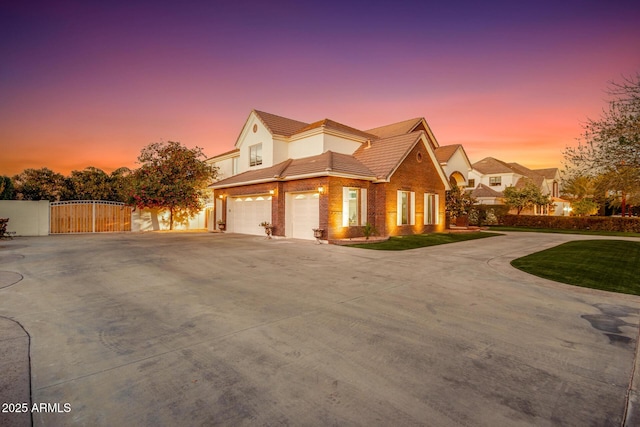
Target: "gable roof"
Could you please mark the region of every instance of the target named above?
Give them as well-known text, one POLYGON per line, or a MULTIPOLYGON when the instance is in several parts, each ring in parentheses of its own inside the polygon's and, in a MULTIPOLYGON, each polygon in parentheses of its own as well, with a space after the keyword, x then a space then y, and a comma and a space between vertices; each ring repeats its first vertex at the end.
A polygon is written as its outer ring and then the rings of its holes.
POLYGON ((298 132, 306 126, 308 126, 308 123, 303 122, 268 113, 256 110, 252 110, 273 135, 277 135, 289 137, 298 132))
POLYGON ((476 198, 483 197, 503 197, 503 193, 492 189, 484 184, 479 184, 476 188, 471 191, 471 195, 476 198))
POLYGON ((352 156, 328 151, 322 154, 298 159, 289 159, 270 167, 245 172, 219 181, 209 187, 214 188, 224 188, 255 183, 298 179, 313 176, 353 176, 368 180, 374 180, 375 176, 373 172, 352 156))
POLYGON ((462 145, 458 144, 452 144, 454 145, 441 146, 436 148, 435 151, 436 157, 441 164, 447 162, 453 155, 462 145))
POLYGON ((399 164, 418 141, 424 132, 420 131, 393 137, 371 141, 370 146, 363 145, 357 149, 353 156, 372 171, 378 179, 388 179, 389 177, 399 164))
POLYGON ((337 122, 330 119, 324 119, 310 124, 297 131, 296 134, 302 133, 312 129, 323 127, 327 129, 331 129, 345 133, 354 135, 370 139, 374 139, 378 137, 377 136, 354 128, 337 122))
POLYGON ((492 157, 487 157, 473 164, 472 167, 478 171, 483 174, 489 174, 512 173, 516 172, 508 164, 492 157))
POLYGON ((535 172, 543 176, 547 179, 555 179, 558 173, 559 173, 559 169, 557 168, 546 168, 544 169, 538 169, 532 170, 535 172))
POLYGON ((414 118, 408 120, 379 127, 367 130, 365 132, 375 135, 382 139, 409 133, 413 131, 421 122, 424 119, 420 118, 414 118))

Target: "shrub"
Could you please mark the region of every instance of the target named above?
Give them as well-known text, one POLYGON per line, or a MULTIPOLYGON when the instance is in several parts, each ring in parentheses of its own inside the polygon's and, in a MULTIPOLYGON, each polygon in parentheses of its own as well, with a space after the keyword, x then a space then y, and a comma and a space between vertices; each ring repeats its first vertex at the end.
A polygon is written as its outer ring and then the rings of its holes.
POLYGON ((640 233, 640 218, 618 217, 604 217, 600 216, 582 217, 548 216, 516 215, 504 215, 499 225, 519 227, 558 229, 573 230, 591 230, 640 233))

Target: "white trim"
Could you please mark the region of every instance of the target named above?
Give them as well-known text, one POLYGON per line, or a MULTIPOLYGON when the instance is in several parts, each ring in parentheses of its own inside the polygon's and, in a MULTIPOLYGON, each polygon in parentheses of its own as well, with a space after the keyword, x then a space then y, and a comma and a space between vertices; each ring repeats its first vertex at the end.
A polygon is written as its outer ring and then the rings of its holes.
POLYGON ((364 226, 365 225, 367 224, 367 211, 368 207, 367 190, 366 188, 361 188, 360 191, 360 225, 364 226))
POLYGON ((416 211, 415 206, 415 192, 410 192, 410 201, 409 210, 410 210, 409 214, 410 224, 408 225, 415 225, 415 220, 416 214, 415 216, 416 211))
POLYGON ((349 225, 349 187, 343 187, 343 193, 342 214, 342 226, 344 227, 348 227, 349 225))

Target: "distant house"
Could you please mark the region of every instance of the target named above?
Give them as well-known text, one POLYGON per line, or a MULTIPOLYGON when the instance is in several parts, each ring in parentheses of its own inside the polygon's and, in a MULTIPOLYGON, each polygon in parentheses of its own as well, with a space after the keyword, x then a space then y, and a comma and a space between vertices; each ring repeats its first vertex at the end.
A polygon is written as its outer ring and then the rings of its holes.
POLYGON ((228 232, 265 235, 260 223, 267 222, 274 226, 274 235, 294 238, 314 239, 314 230, 320 230, 323 239, 331 241, 363 236, 365 224, 373 225, 380 236, 404 235, 443 230, 445 221, 445 191, 450 189, 450 179, 463 183, 471 166, 461 147, 441 148, 424 118, 418 118, 362 131, 328 119, 308 123, 254 110, 249 115, 232 150, 210 158, 209 162, 219 168, 219 181, 213 183, 216 223, 224 223, 228 232))
POLYGON ((550 195, 552 202, 552 207, 536 207, 525 213, 537 215, 568 215, 569 202, 559 198, 559 190, 561 183, 561 176, 558 168, 537 169, 530 169, 517 163, 507 163, 492 157, 488 157, 473 164, 468 176, 467 190, 471 190, 473 196, 482 204, 504 204, 503 194, 504 189, 510 186, 523 187, 528 179, 536 184, 544 195, 550 195))

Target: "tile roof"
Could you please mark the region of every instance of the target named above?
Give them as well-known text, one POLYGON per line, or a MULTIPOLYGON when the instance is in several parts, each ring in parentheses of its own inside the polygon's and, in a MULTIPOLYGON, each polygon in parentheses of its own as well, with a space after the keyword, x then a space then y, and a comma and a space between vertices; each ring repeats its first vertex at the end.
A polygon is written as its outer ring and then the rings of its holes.
POLYGON ((344 154, 328 151, 319 155, 297 159, 289 159, 274 166, 255 170, 251 170, 222 180, 217 182, 212 185, 213 188, 218 188, 242 185, 253 182, 259 181, 263 182, 285 180, 307 175, 353 175, 362 177, 364 179, 371 179, 375 178, 374 173, 352 156, 344 154))
POLYGON ((213 160, 230 155, 235 153, 239 153, 240 150, 236 148, 236 149, 231 150, 217 155, 209 158, 206 160, 213 160))
POLYGON ((477 198, 478 197, 503 197, 503 193, 492 189, 484 184, 479 184, 476 188, 471 191, 472 196, 477 198))
POLYGON ((423 133, 423 131, 419 131, 379 140, 371 141, 369 148, 365 143, 352 155, 358 160, 372 171, 378 179, 388 179, 388 178, 408 152, 412 148, 423 133))
POLYGON ((556 178, 556 174, 559 172, 559 168, 547 168, 545 169, 538 169, 532 170, 535 172, 543 176, 547 179, 552 179, 556 178))
POLYGON ((422 118, 415 118, 407 120, 367 130, 365 132, 376 135, 380 138, 387 138, 404 134, 410 133, 422 120, 422 118))
POLYGON ((434 151, 437 159, 439 163, 446 163, 457 150, 462 146, 458 144, 436 147, 434 151))
POLYGON ((323 127, 362 137, 370 139, 376 139, 377 136, 354 128, 334 121, 330 119, 324 119, 310 124, 296 132, 296 134, 302 133, 311 129, 323 127))
POLYGON ((298 132, 303 128, 309 124, 307 123, 260 111, 256 110, 253 110, 260 119, 270 131, 273 134, 289 137, 298 132))
POLYGON ((492 157, 487 157, 473 164, 472 167, 478 171, 483 174, 491 174, 510 173, 514 172, 513 168, 506 163, 492 157))

